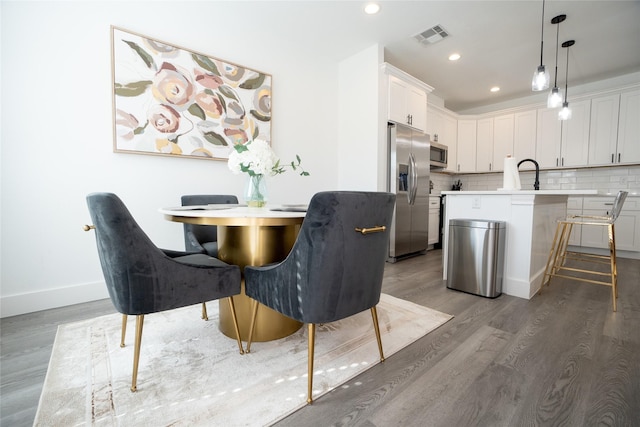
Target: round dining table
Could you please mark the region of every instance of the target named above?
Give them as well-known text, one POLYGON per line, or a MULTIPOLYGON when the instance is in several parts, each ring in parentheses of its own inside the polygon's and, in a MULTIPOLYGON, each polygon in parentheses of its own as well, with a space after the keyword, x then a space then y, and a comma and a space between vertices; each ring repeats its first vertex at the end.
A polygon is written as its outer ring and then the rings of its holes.
MULTIPOLYGON (((260 208, 226 204, 218 205, 184 206, 159 209, 168 221, 209 226, 217 226, 218 244, 218 258, 228 264, 238 265, 243 272, 245 265, 259 266, 282 261, 289 253, 295 241, 306 213, 306 205, 269 205, 260 208)), ((303 324, 260 304, 252 341, 269 341, 285 337, 295 333, 303 324)), ((241 294, 233 296, 241 339, 247 341, 249 333, 253 300, 245 294, 243 274, 241 294)), ((235 331, 229 305, 219 303, 219 328, 224 335, 235 339, 235 331)))

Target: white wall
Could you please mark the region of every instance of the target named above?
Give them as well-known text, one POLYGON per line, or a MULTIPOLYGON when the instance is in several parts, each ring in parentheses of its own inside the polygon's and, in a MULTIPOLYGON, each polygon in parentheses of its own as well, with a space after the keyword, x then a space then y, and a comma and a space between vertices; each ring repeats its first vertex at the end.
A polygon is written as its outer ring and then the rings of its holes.
POLYGON ((386 191, 386 186, 380 186, 380 182, 385 183, 386 159, 386 139, 381 139, 379 123, 383 123, 380 119, 380 76, 379 65, 383 60, 383 46, 374 45, 340 63, 339 70, 339 82, 338 130, 338 177, 340 187, 364 191, 386 191), (365 123, 374 123, 374 126, 366 126, 365 123))
POLYGON ((110 24, 269 73, 273 76, 272 146, 284 161, 299 153, 311 177, 305 178, 289 173, 268 180, 270 200, 275 203, 304 203, 317 191, 340 188, 336 174, 337 134, 338 62, 319 61, 313 51, 304 52, 288 50, 286 41, 269 40, 269 27, 286 24, 286 18, 281 22, 261 22, 260 14, 245 10, 256 2, 101 2, 1 2, 2 63, 1 184, 1 316, 6 316, 107 297, 92 232, 84 233, 80 226, 90 221, 84 197, 92 191, 111 191, 119 195, 154 242, 162 247, 183 249, 182 225, 165 221, 156 209, 179 204, 180 195, 188 193, 242 193, 245 177, 231 174, 225 162, 112 153, 110 24))

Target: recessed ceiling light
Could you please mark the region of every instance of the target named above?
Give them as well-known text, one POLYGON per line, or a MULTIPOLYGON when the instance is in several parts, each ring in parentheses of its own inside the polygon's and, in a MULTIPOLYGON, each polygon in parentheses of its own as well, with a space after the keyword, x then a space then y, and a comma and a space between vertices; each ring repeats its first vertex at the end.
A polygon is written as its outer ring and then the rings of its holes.
POLYGON ((496 92, 500 91, 500 87, 496 86, 493 87, 489 90, 492 92, 496 92))
POLYGON ((455 61, 459 60, 461 56, 457 53, 454 53, 450 55, 448 59, 451 61, 455 61))
POLYGON ((374 3, 369 3, 371 4, 367 4, 364 9, 365 13, 370 14, 375 14, 379 12, 380 8, 380 7, 378 4, 374 3))

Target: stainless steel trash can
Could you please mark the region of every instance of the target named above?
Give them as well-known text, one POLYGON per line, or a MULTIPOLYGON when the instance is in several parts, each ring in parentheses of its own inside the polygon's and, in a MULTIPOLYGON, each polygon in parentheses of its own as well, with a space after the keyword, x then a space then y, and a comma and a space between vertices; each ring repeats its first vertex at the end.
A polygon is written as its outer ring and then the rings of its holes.
POLYGON ((504 263, 504 255, 506 224, 504 221, 497 221, 470 219, 450 219, 449 224, 448 257, 447 270, 447 288, 461 291, 485 297, 494 298, 502 294, 504 263))

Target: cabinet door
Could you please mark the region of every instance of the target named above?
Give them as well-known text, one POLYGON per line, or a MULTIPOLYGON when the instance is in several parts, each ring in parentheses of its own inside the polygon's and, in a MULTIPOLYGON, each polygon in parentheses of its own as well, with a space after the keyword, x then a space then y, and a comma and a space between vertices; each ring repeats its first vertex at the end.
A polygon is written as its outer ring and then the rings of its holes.
POLYGON ((620 98, 619 94, 605 96, 591 99, 588 165, 609 165, 617 163, 617 143, 618 121, 620 98))
MULTIPOLYGON (((514 114, 514 142, 513 155, 518 161, 530 158, 539 161, 536 157, 536 148, 537 114, 536 110, 531 110, 514 114)), ((536 169, 532 163, 528 162, 521 166, 521 170, 536 169)))
POLYGON ((590 100, 570 103, 572 114, 571 119, 562 121, 562 128, 561 159, 560 166, 583 166, 588 164, 589 118, 590 120, 590 100))
MULTIPOLYGON (((615 228, 616 250, 638 251, 640 244, 638 240, 640 221, 640 212, 625 212, 623 211, 617 219, 615 223, 615 228)), ((581 246, 608 249, 608 230, 606 226, 598 226, 582 225, 582 233, 581 246)), ((584 210, 584 215, 601 215, 604 213, 599 210, 584 210)))
POLYGON ((407 84, 401 80, 389 75, 389 119, 397 123, 405 124, 409 124, 408 114, 406 105, 407 105, 406 95, 407 91, 407 84))
POLYGON ((493 153, 493 118, 488 118, 486 119, 481 119, 477 121, 476 148, 477 151, 476 156, 476 172, 487 172, 492 171, 493 153))
POLYGON ((424 91, 412 85, 408 85, 407 94, 407 109, 409 116, 410 126, 425 133, 427 120, 427 97, 424 91))
POLYGON ((562 123, 558 118, 558 111, 555 109, 545 109, 537 109, 536 157, 535 158, 541 168, 548 168, 560 166, 561 144, 562 132, 562 123))
POLYGON ((457 165, 456 172, 475 172, 476 158, 476 120, 458 120, 457 130, 457 165))
POLYGON ((456 118, 445 115, 443 117, 443 133, 439 139, 440 144, 448 145, 448 165, 446 171, 455 172, 457 168, 457 120, 456 118))
POLYGON ((636 90, 621 94, 617 148, 619 157, 617 160, 621 163, 640 163, 640 90, 636 90))
POLYGON ((514 114, 509 114, 507 115, 499 116, 494 118, 493 148, 492 171, 504 171, 504 160, 507 155, 514 156, 514 114))
POLYGON ((440 140, 440 135, 443 131, 443 114, 439 110, 431 106, 427 106, 427 112, 426 133, 430 135, 432 141, 440 140), (438 135, 438 138, 435 136, 438 135))
MULTIPOLYGON (((576 215, 582 215, 582 197, 569 197, 567 203, 567 216, 576 215)), ((576 246, 581 246, 581 236, 582 226, 574 225, 572 228, 570 237, 569 241, 569 245, 576 246)))
POLYGON ((428 240, 428 244, 432 245, 439 242, 439 224, 440 202, 440 198, 431 196, 429 198, 429 209, 428 240))

